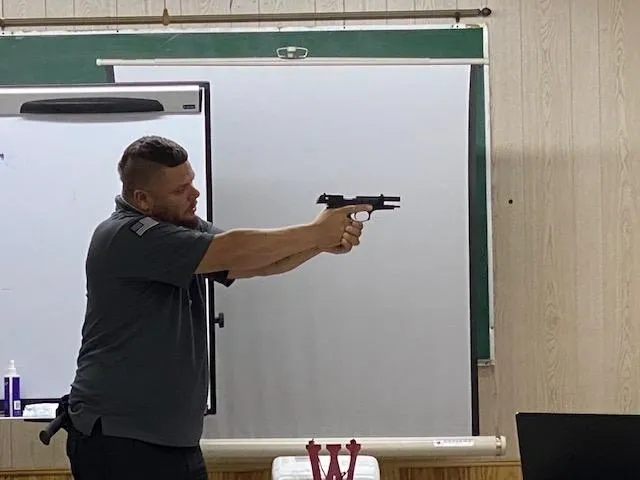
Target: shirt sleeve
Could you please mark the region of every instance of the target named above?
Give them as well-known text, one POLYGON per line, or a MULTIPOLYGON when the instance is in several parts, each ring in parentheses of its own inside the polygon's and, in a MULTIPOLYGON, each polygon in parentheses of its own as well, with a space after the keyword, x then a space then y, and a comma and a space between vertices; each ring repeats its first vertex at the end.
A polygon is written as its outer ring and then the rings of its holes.
POLYGON ((159 222, 149 217, 144 217, 120 230, 112 244, 113 251, 117 252, 110 267, 114 269, 114 273, 121 278, 133 280, 142 280, 160 282, 187 289, 198 266, 215 236, 211 232, 177 226, 166 222, 159 222))
MULTIPOLYGON (((210 279, 214 281, 227 287, 231 286, 235 281, 235 279, 228 279, 229 271, 227 270, 224 271, 216 272, 208 274, 205 274, 205 277, 210 279)), ((211 223, 199 217, 200 230, 206 232, 213 234, 215 236, 226 231, 215 226, 211 223)))

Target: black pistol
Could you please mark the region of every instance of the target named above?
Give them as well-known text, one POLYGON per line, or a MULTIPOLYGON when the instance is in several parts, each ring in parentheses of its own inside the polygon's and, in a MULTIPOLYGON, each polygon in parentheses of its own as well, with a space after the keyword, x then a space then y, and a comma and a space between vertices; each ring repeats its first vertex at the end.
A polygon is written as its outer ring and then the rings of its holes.
POLYGON ((400 196, 386 196, 382 194, 378 196, 364 196, 346 197, 342 195, 322 193, 317 200, 316 204, 326 204, 328 208, 338 208, 350 205, 372 205, 371 212, 357 212, 352 219, 362 222, 366 221, 370 219, 370 213, 377 210, 390 210, 401 207, 399 205, 391 204, 387 204, 387 202, 400 202, 400 196))
POLYGON ((71 424, 69 417, 69 395, 67 394, 60 398, 58 406, 55 413, 57 417, 49 423, 46 428, 39 432, 39 440, 45 445, 49 445, 52 438, 58 431, 62 429, 68 432, 71 424))

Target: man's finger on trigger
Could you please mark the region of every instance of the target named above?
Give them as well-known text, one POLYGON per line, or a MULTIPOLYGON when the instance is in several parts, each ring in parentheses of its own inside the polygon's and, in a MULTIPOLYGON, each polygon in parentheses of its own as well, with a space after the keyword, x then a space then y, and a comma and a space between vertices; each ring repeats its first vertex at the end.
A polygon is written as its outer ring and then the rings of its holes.
MULTIPOLYGON (((360 204, 356 205, 348 205, 344 207, 341 208, 341 213, 343 212, 347 215, 365 211, 370 212, 373 208, 371 205, 367 204, 360 204)), ((350 220, 354 220, 352 216, 350 220)))
POLYGON ((357 205, 352 205, 351 208, 351 212, 353 213, 362 212, 364 211, 369 212, 373 209, 372 205, 368 204, 359 204, 357 205))

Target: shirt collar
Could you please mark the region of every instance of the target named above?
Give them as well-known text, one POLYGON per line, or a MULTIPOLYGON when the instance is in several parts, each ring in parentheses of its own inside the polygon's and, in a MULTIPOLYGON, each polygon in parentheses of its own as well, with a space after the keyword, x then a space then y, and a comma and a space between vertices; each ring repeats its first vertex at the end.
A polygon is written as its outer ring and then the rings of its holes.
POLYGON ((144 215, 146 215, 144 213, 139 210, 134 206, 123 198, 122 195, 117 195, 115 198, 116 210, 121 211, 128 211, 138 213, 144 215))
MULTIPOLYGON (((147 214, 141 211, 134 206, 122 197, 122 195, 118 195, 115 197, 116 211, 124 211, 137 213, 146 216, 147 214)), ((207 231, 208 229, 203 224, 202 220, 198 219, 198 227, 194 228, 201 231, 207 231)))

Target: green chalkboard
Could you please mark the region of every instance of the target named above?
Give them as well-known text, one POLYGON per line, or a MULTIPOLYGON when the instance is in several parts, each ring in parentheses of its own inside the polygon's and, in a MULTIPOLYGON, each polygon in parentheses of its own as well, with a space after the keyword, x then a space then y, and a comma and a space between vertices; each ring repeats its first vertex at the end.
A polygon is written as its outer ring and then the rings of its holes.
MULTIPOLYGON (((0 35, 0 85, 21 84, 45 84, 95 83, 108 81, 106 69, 96 66, 96 58, 120 59, 205 57, 212 58, 255 57, 274 57, 278 48, 292 45, 307 48, 311 57, 349 57, 482 58, 484 51, 484 30, 480 27, 465 28, 373 29, 310 29, 291 30, 158 33, 154 32, 47 35, 0 35)), ((487 235, 486 168, 484 88, 484 73, 481 69, 475 80, 474 89, 476 129, 475 140, 476 163, 471 180, 473 220, 471 227, 472 274, 471 297, 471 313, 478 360, 489 360, 491 356, 489 274, 487 235)))

